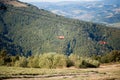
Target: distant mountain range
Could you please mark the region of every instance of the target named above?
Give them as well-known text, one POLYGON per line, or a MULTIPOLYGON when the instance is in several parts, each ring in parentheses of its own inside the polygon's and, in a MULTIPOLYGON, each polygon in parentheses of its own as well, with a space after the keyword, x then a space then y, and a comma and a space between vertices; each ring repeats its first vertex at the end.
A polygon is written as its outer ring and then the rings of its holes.
MULTIPOLYGON (((101 23, 109 24, 109 25, 114 23, 114 26, 117 22, 117 24, 120 23, 120 0, 97 0, 93 1, 82 1, 76 2, 78 1, 67 2, 63 2, 51 3, 39 2, 41 3, 31 2, 31 4, 32 4, 40 8, 40 9, 44 9, 52 12, 56 14, 57 14, 67 17, 81 20, 94 22, 101 23)), ((117 27, 120 27, 120 26, 117 25, 117 27)))
POLYGON ((120 50, 120 29, 107 27, 105 25, 101 24, 97 24, 95 23, 82 21, 74 19, 66 18, 62 16, 57 15, 43 9, 39 9, 36 7, 32 5, 25 3, 20 2, 16 0, 2 0, 4 1, 0 1, 0 50, 5 49, 11 54, 14 55, 18 54, 27 56, 30 55, 53 52, 56 53, 62 53, 68 55, 72 54, 73 53, 86 56, 90 56, 93 54, 103 54, 111 51, 112 50, 120 50))

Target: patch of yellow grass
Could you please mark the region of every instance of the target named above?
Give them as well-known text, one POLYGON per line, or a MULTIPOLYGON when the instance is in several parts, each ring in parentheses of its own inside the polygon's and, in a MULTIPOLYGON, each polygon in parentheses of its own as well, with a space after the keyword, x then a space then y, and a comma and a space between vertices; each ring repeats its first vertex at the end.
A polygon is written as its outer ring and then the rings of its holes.
POLYGON ((27 7, 27 5, 21 2, 20 2, 13 0, 1 0, 1 2, 4 2, 2 3, 13 5, 15 7, 27 7))
POLYGON ((99 67, 101 68, 95 68, 79 69, 73 68, 57 69, 48 69, 32 68, 27 68, 13 67, 9 67, 1 66, 0 69, 0 77, 7 77, 5 78, 13 77, 13 79, 7 79, 10 80, 120 80, 120 64, 112 64, 108 65, 103 65, 99 67))
POLYGON ((26 4, 15 1, 11 1, 7 3, 10 4, 16 7, 27 7, 27 5, 26 4))

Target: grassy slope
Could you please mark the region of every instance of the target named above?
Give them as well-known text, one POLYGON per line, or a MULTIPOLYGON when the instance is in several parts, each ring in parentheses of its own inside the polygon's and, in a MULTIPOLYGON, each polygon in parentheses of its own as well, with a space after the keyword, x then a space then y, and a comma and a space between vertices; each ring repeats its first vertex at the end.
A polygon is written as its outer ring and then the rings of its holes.
MULTIPOLYGON (((5 66, 0 67, 0 75, 1 73, 0 77, 1 79, 4 78, 14 78, 12 79, 14 80, 18 80, 19 78, 23 80, 31 80, 35 79, 40 80, 71 80, 69 79, 76 80, 80 80, 78 79, 87 80, 115 80, 113 79, 118 80, 120 79, 120 64, 113 64, 111 65, 103 65, 99 68, 95 68, 81 69, 70 68, 68 69, 43 69, 31 68, 27 68, 11 67, 3 67, 5 66)), ((11 80, 13 80, 11 79, 9 79, 11 80)))
POLYGON ((63 53, 65 54, 76 53, 82 55, 91 55, 92 53, 99 54, 107 52, 111 50, 115 49, 119 50, 120 48, 120 38, 120 31, 119 29, 109 28, 104 25, 95 24, 93 23, 80 21, 78 20, 68 19, 61 16, 56 15, 44 10, 40 9, 40 10, 37 8, 33 6, 26 4, 29 6, 27 7, 14 7, 10 5, 3 5, 7 7, 7 10, 1 10, 0 13, 0 29, 0 38, 2 46, 1 49, 6 48, 11 52, 14 53, 24 53, 31 54, 31 52, 34 54, 38 53, 53 52, 63 53), (99 41, 106 41, 107 43, 108 44, 104 45, 99 44, 99 41), (66 38, 62 40, 58 39, 58 36, 63 36, 66 38), (11 45, 14 45, 12 48, 11 45))

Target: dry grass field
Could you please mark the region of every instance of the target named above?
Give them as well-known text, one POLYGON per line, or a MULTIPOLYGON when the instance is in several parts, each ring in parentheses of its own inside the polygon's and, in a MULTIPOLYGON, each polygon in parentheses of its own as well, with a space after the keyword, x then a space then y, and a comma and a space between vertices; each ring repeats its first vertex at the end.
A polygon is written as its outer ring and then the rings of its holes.
POLYGON ((103 64, 98 68, 92 68, 82 69, 78 69, 71 67, 72 68, 56 69, 47 69, 31 68, 27 68, 11 67, 3 67, 5 66, 0 67, 0 80, 120 80, 120 64, 103 64))

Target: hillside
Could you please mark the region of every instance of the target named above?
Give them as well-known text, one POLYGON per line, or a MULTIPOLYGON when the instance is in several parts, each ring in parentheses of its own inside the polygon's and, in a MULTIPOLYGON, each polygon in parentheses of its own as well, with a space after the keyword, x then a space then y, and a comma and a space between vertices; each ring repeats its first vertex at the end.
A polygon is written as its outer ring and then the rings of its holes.
MULTIPOLYGON (((98 0, 90 1, 86 1, 82 0, 84 1, 71 1, 61 2, 51 3, 43 2, 37 3, 39 2, 34 2, 34 1, 30 3, 32 4, 40 8, 40 9, 44 9, 60 15, 62 15, 66 17, 82 20, 86 21, 90 21, 100 23, 111 24, 120 22, 120 1, 118 0, 98 0)), ((120 26, 119 27, 120 29, 120 26)))
POLYGON ((89 56, 93 54, 102 54, 108 52, 112 50, 120 50, 120 31, 119 29, 106 27, 105 25, 92 23, 90 22, 86 22, 72 19, 61 17, 63 16, 59 16, 48 11, 42 10, 44 9, 39 9, 36 7, 29 4, 18 2, 20 1, 16 1, 16 2, 26 6, 15 6, 11 4, 3 2, 0 2, 0 50, 5 49, 7 49, 9 53, 11 53, 13 55, 19 54, 27 56, 33 54, 37 54, 50 52, 61 53, 68 55, 72 53, 75 53, 81 55, 89 55, 89 56))

